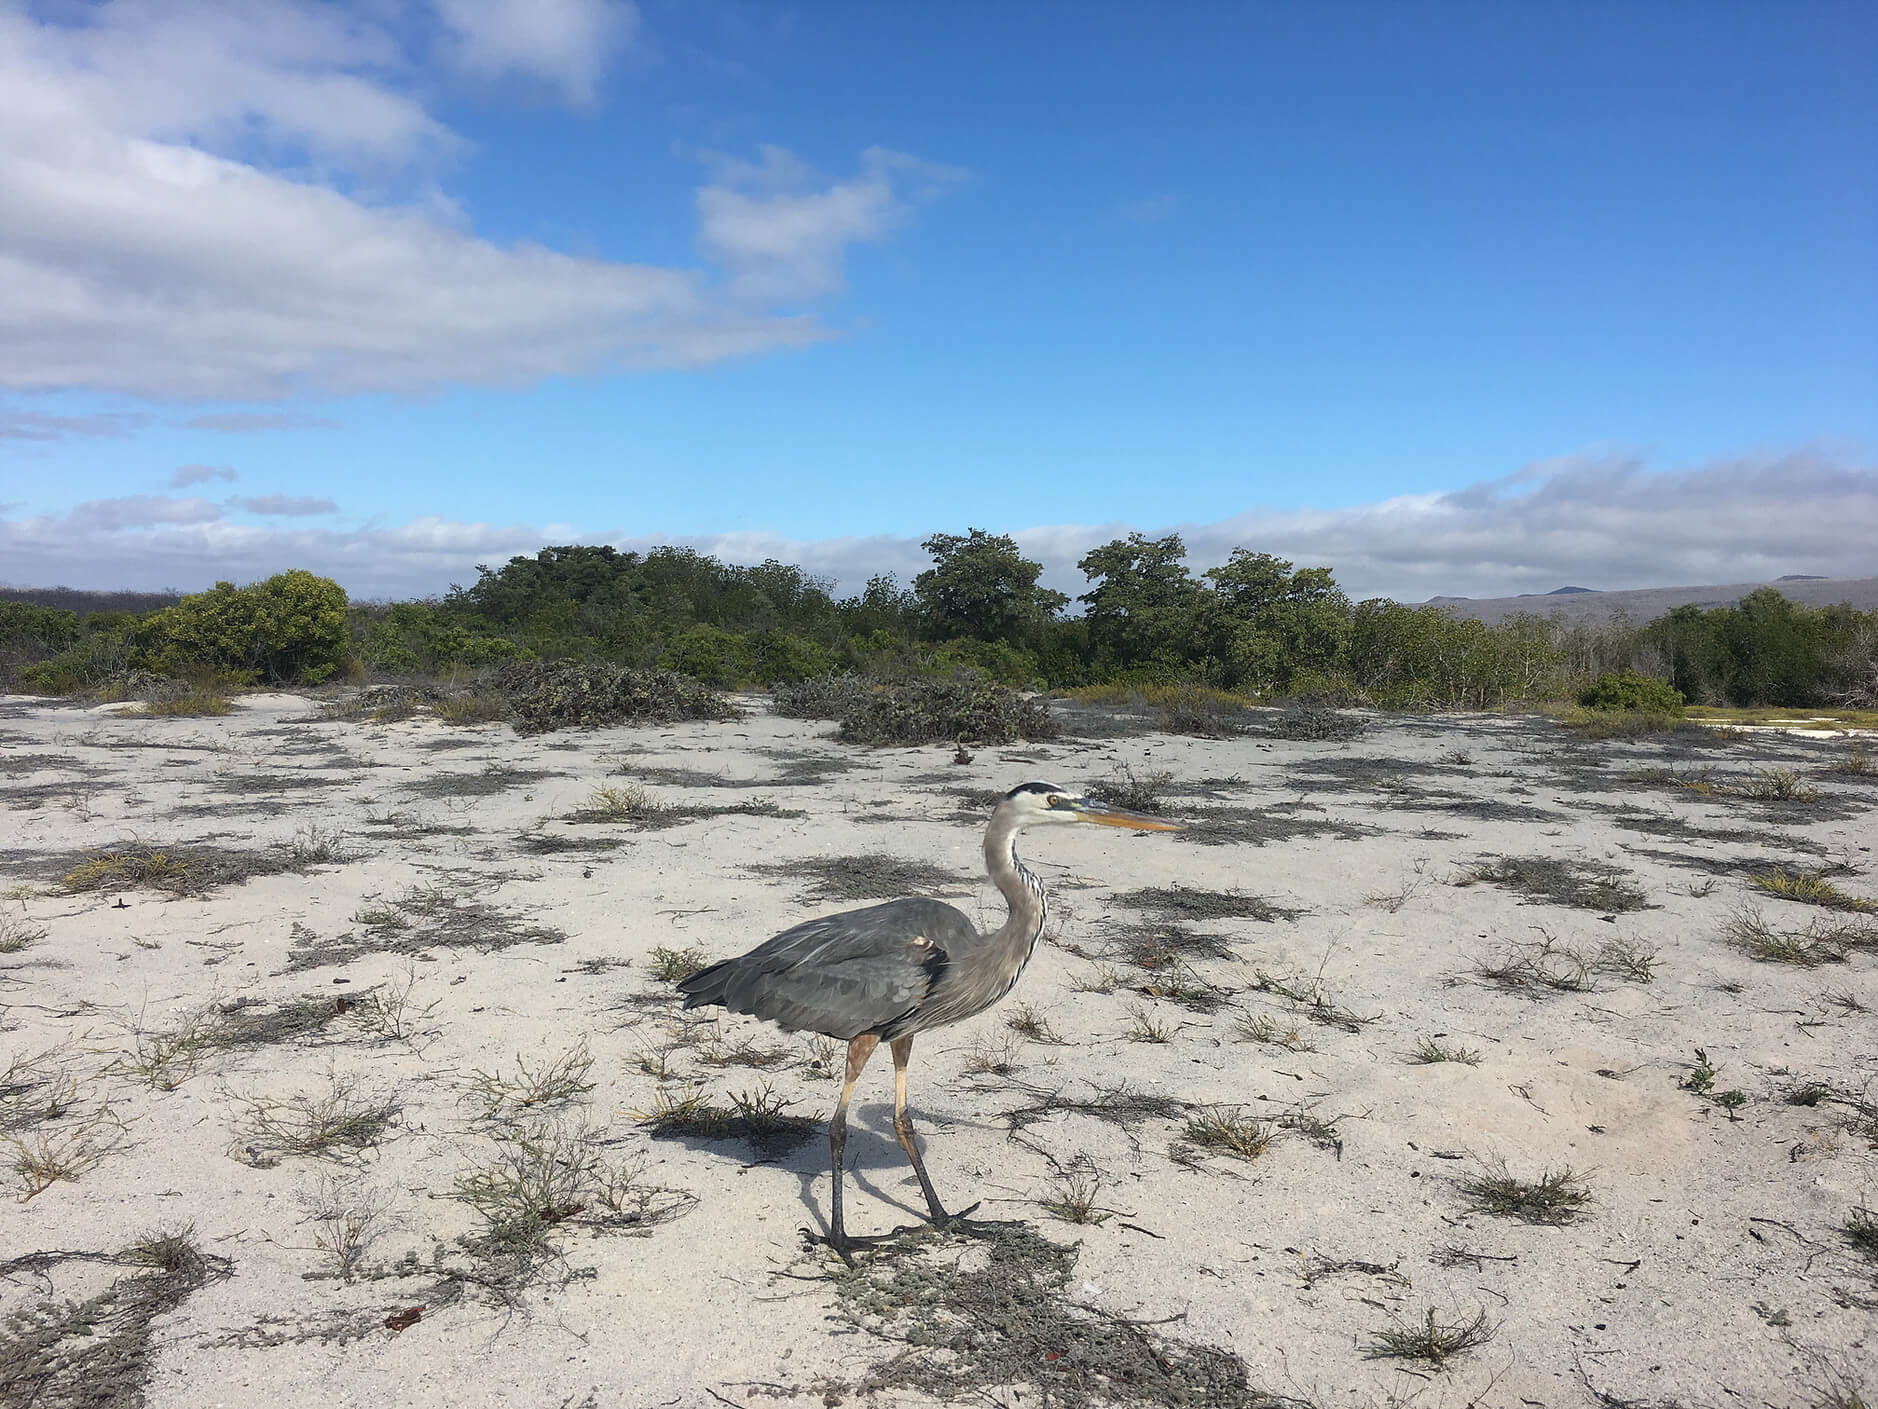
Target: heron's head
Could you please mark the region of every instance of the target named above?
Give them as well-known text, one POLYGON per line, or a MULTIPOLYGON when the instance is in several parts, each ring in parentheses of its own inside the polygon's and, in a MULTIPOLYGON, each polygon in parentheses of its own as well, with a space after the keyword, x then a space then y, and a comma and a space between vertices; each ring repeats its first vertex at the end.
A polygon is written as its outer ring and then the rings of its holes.
POLYGON ((1007 793, 999 806, 1013 813, 1017 825, 1090 823, 1141 830, 1167 831, 1180 830, 1180 824, 1146 814, 1117 807, 1083 796, 1057 784, 1039 781, 1022 784, 1007 793))

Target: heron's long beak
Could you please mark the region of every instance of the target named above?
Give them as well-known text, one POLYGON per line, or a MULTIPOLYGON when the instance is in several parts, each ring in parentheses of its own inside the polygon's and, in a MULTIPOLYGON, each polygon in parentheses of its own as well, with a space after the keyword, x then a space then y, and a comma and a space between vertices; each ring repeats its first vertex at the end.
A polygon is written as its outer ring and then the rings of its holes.
POLYGON ((1078 821, 1089 822, 1144 831, 1174 831, 1183 829, 1181 824, 1160 817, 1111 806, 1092 799, 1082 798, 1074 800, 1071 804, 1078 821))

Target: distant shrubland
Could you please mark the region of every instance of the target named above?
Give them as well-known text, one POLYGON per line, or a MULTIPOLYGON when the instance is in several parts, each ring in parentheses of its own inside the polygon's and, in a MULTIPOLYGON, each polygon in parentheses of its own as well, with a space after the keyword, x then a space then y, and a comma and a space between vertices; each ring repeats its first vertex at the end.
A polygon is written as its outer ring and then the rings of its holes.
MULTIPOLYGON (((1170 690, 1401 709, 1494 709, 1525 702, 1578 700, 1602 708, 1662 710, 1679 704, 1753 706, 1878 705, 1878 612, 1798 605, 1766 587, 1725 608, 1682 607, 1641 626, 1619 617, 1597 625, 1523 613, 1489 626, 1433 607, 1347 598, 1327 567, 1299 567, 1269 554, 1237 548, 1225 564, 1193 575, 1180 537, 1133 534, 1090 551, 1079 564, 1089 583, 1077 614, 1009 537, 976 530, 926 539, 932 566, 907 586, 881 575, 847 599, 799 567, 772 561, 746 568, 673 546, 638 554, 601 546, 558 546, 477 570, 477 581, 434 600, 351 604, 336 582, 296 569, 251 585, 135 602, 137 610, 65 609, 58 590, 0 594, 0 687, 52 694, 101 692, 122 698, 153 681, 216 681, 220 686, 432 681, 495 692, 525 677, 572 710, 572 688, 638 701, 656 672, 694 682, 708 701, 716 691, 771 687, 792 710, 826 698, 843 720, 867 717, 887 737, 949 727, 920 721, 937 702, 887 689, 920 681, 1162 697, 1170 690), (541 675, 541 667, 606 667, 613 675, 541 675)), ((69 594, 95 609, 100 594, 69 594)))

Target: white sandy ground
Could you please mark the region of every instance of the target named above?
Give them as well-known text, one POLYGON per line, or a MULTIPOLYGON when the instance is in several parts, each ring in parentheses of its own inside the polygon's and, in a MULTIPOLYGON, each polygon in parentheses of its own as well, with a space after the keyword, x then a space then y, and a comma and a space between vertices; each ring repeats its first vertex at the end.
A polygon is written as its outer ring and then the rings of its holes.
MULTIPOLYGON (((862 750, 834 742, 829 725, 752 714, 739 722, 514 736, 508 728, 325 721, 303 697, 255 695, 221 720, 146 720, 16 698, 0 700, 0 878, 7 913, 47 934, 0 964, 0 1060, 58 1047, 81 1092, 56 1134, 108 1104, 123 1137, 77 1179, 0 1205, 0 1262, 47 1250, 115 1252, 153 1229, 186 1226, 233 1270, 157 1320, 146 1402, 161 1409, 219 1405, 656 1406, 922 1402, 906 1392, 841 1392, 904 1346, 850 1323, 798 1228, 822 1228, 829 1195, 824 1134, 769 1160, 744 1140, 652 1140, 635 1120, 661 1088, 638 1060, 675 1032, 674 1008, 645 966, 659 944, 724 957, 842 901, 805 899, 805 881, 751 867, 882 851, 956 872, 955 901, 991 928, 1003 912, 980 867, 981 814, 952 795, 1043 778, 1086 789, 1121 766, 1172 772, 1171 812, 1234 806, 1340 829, 1230 846, 1093 828, 1029 833, 1021 849, 1054 896, 1047 937, 1011 1000, 961 1027, 919 1039, 912 1098, 941 1195, 1081 1245, 1071 1296, 1243 1358, 1251 1384, 1332 1405, 1819 1405, 1829 1383, 1878 1393, 1878 1272, 1838 1232, 1859 1205, 1878 1206, 1878 1157, 1839 1104, 1786 1105, 1802 1080, 1878 1100, 1878 954, 1812 969, 1749 961, 1719 938, 1724 920, 1751 897, 1741 861, 1848 864, 1840 884, 1873 895, 1875 780, 1817 771, 1844 746, 1762 734, 1706 753, 1722 772, 1791 766, 1825 792, 1825 804, 1772 805, 1625 783, 1626 766, 1661 758, 1661 743, 1580 743, 1542 719, 1380 719, 1352 743, 1127 735, 981 750, 964 766, 945 748, 862 750), (383 1276, 407 1252, 425 1261, 479 1226, 451 1189, 500 1148, 464 1096, 473 1073, 544 1061, 584 1041, 595 1060, 578 1110, 617 1141, 606 1152, 687 1201, 643 1237, 564 1225, 556 1263, 510 1307, 473 1285, 446 1305, 428 1276, 383 1276), (1342 1155, 1283 1131, 1256 1163, 1170 1159, 1180 1120, 1127 1129, 1057 1113, 1012 1140, 1002 1114, 1028 1098, 966 1064, 1021 1000, 1047 1017, 1063 1044, 1021 1043, 1014 1080, 1082 1095, 1092 1081, 1275 1117, 1305 1106, 1338 1124, 1342 1155), (160 1032, 209 1004, 363 992, 411 973, 431 1037, 414 1045, 377 1041, 341 1020, 311 1039, 214 1054, 171 1091, 124 1070, 134 1025, 160 1032), (1210 1015, 1130 991, 1077 991, 1117 923, 1148 919, 1114 897, 1154 885, 1244 892, 1302 912, 1294 919, 1199 922, 1238 956, 1197 966, 1231 1001, 1210 1015), (187 897, 62 893, 56 882, 84 849, 127 840, 258 849, 310 826, 342 832, 356 859, 187 897), (355 914, 436 884, 566 939, 288 969, 294 942, 360 932, 355 914), (330 1073, 403 1102, 389 1135, 358 1161, 242 1159, 245 1098, 322 1090, 330 1073), (1543 931, 1570 945, 1634 940, 1661 960, 1650 984, 1600 977, 1594 991, 1533 998, 1476 977, 1477 959, 1543 931), (1631 874, 1652 905, 1611 918, 1456 879, 1483 856, 1608 860, 1631 874), (656 831, 560 821, 597 786, 650 768, 749 781, 747 792, 654 779, 652 793, 675 804, 767 797, 805 817, 719 816, 656 831), (1525 1178, 1568 1165, 1587 1180, 1595 1202, 1572 1226, 1533 1226, 1471 1211, 1458 1183, 1495 1159, 1525 1178), (1370 1356, 1374 1332, 1430 1308, 1491 1317, 1494 1339, 1440 1371, 1370 1356), (306 1201, 332 1180, 388 1210, 359 1280, 340 1281, 315 1243, 306 1201), (1100 1169, 1109 1221, 1077 1228, 1049 1217, 1045 1152, 1100 1169), (1368 1023, 1355 1033, 1310 1023, 1253 985, 1256 972, 1313 977, 1368 1023), (1738 1119, 1681 1087, 1699 1046, 1748 1100, 1738 1119), (1315 1046, 1303 1052, 1239 1038, 1238 1013, 1271 1013, 1315 1046), (518 839, 533 832, 620 839, 612 852, 529 854, 518 839), (1433 1034, 1482 1053, 1478 1066, 1407 1060, 1433 1034), (1650 835, 1619 814, 1726 831, 1735 838, 1650 835), (413 788, 472 777, 483 795, 425 800, 413 788), (1128 1039, 1142 1009, 1175 1028, 1165 1044, 1128 1039), (382 1318, 430 1297, 421 1321, 395 1333, 382 1318), (787 771, 804 757, 833 763, 818 782, 787 771), (1339 1259, 1394 1269, 1311 1272, 1339 1259)), ((911 1223, 923 1206, 890 1130, 890 1066, 882 1056, 857 1095, 849 1148, 851 1231, 911 1223)), ((725 1018, 725 1035, 786 1042, 793 1061, 766 1074, 675 1053, 670 1090, 698 1081, 719 1098, 769 1082, 803 1114, 825 1116, 836 1090, 801 1038, 725 1018)), ((9 1270, 0 1312, 95 1294, 126 1268, 71 1262, 9 1270)), ((1761 897, 1768 918, 1798 928, 1821 911, 1761 897)), ((1034 1390, 992 1389, 972 1402, 1030 1406, 1034 1390)))

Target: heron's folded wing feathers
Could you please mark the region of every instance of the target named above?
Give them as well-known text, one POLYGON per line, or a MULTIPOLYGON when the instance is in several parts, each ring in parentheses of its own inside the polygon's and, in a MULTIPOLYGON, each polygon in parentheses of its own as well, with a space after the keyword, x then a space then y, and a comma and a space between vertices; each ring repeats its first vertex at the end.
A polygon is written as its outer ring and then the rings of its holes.
POLYGON ((958 944, 962 933, 975 935, 968 921, 952 907, 934 901, 906 900, 811 920, 778 935, 744 955, 702 971, 681 983, 689 1007, 712 1002, 789 1027, 848 1038, 885 1026, 920 1005, 947 964, 947 943, 958 944))

